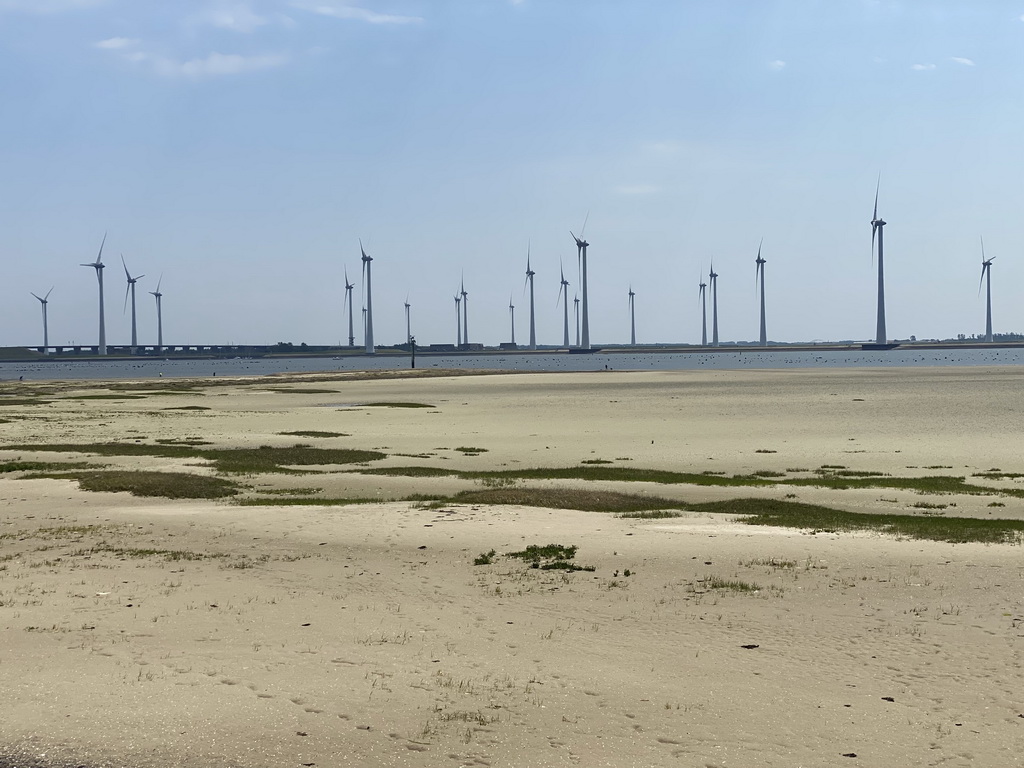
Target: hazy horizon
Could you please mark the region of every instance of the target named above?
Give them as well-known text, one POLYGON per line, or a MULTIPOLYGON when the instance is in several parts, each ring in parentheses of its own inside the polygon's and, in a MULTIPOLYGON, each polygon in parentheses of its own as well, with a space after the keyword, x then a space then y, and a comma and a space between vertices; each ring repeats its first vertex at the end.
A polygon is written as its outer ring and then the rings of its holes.
POLYGON ((980 237, 992 264, 994 333, 1024 331, 1024 267, 1015 255, 1024 238, 1017 197, 1020 189, 1024 5, 1007 2, 850 0, 699 3, 512 0, 186 0, 172 4, 123 0, 0 0, 0 50, 6 119, 0 127, 0 157, 8 177, 0 201, 7 214, 0 241, 8 271, 0 295, 4 308, 0 346, 41 344, 42 321, 36 294, 49 296, 50 344, 96 344, 96 278, 82 263, 93 261, 105 231, 107 343, 122 346, 131 340, 121 253, 138 282, 139 342, 156 342, 155 288, 162 274, 164 341, 169 344, 345 344, 344 268, 355 285, 356 344, 362 341, 359 237, 373 260, 374 336, 380 346, 404 342, 406 295, 419 344, 455 342, 454 295, 464 277, 470 303, 469 340, 494 345, 509 339, 509 298, 516 304, 516 341, 528 342, 529 304, 524 288, 528 243, 535 277, 538 345, 560 344, 559 263, 564 264, 571 299, 579 290, 573 237, 587 218, 592 342, 629 342, 629 286, 636 292, 637 343, 699 343, 698 284, 715 262, 722 342, 758 339, 754 260, 761 240, 766 263, 768 339, 773 341, 868 340, 875 335, 875 286, 870 223, 876 180, 881 173, 879 213, 884 219, 888 337, 946 338, 984 333, 980 237))

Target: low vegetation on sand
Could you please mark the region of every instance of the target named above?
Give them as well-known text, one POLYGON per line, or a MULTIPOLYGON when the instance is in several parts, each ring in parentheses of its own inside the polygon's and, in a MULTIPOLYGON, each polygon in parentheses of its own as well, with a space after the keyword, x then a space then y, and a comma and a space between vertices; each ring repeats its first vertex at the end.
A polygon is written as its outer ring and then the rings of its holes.
POLYGON ((180 499, 213 499, 233 496, 239 492, 238 485, 226 479, 189 473, 168 472, 107 470, 103 471, 75 471, 36 473, 27 477, 32 478, 76 479, 83 490, 98 492, 128 492, 135 496, 180 499))
MULTIPOLYGON (((557 544, 547 545, 528 545, 524 550, 513 552, 505 553, 504 557, 518 559, 529 564, 530 568, 542 570, 583 571, 592 572, 596 569, 592 566, 582 566, 572 562, 578 549, 576 545, 568 546, 557 544)), ((498 554, 493 549, 474 558, 474 565, 493 565, 498 554)))

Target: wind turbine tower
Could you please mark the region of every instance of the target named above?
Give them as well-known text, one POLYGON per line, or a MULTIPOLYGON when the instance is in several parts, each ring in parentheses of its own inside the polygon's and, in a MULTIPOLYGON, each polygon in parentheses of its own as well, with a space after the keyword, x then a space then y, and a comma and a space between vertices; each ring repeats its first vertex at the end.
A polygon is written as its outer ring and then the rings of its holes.
MULTIPOLYGON (((984 251, 983 238, 981 242, 982 256, 982 268, 981 279, 986 282, 986 330, 985 341, 989 343, 993 342, 991 303, 991 264, 995 257, 991 259, 986 260, 984 251)), ((979 283, 979 293, 981 286, 979 283)))
POLYGON ((764 266, 767 261, 761 257, 761 244, 759 244, 758 252, 756 260, 755 282, 760 281, 760 333, 759 340, 760 346, 767 347, 766 321, 765 308, 765 297, 764 266))
POLYGON ((530 301, 530 326, 529 347, 532 351, 537 349, 536 340, 535 311, 534 290, 534 277, 535 273, 530 266, 530 254, 528 245, 528 260, 526 274, 526 281, 529 287, 530 301))
POLYGON ((157 353, 159 354, 163 352, 162 322, 162 307, 161 300, 163 295, 160 291, 160 286, 162 282, 162 275, 158 280, 158 284, 156 290, 150 293, 155 297, 157 314, 158 341, 157 346, 157 353))
POLYGON ((580 348, 587 350, 591 349, 589 329, 587 263, 587 250, 589 243, 583 239, 586 224, 586 220, 581 235, 577 237, 570 232, 576 243, 578 250, 578 263, 580 268, 582 297, 582 336, 580 348))
POLYGON ((102 252, 105 242, 106 235, 105 233, 95 262, 82 264, 80 266, 90 267, 94 268, 97 276, 99 291, 99 327, 98 350, 98 355, 106 355, 107 351, 106 346, 103 283, 103 270, 105 266, 102 262, 102 252))
POLYGON ((702 325, 702 338, 701 345, 705 347, 707 346, 707 323, 706 300, 706 291, 707 285, 702 279, 699 285, 699 299, 701 303, 702 325))
POLYGON ((363 265, 366 304, 365 311, 365 350, 366 354, 375 354, 373 334, 372 309, 372 290, 371 271, 372 257, 367 255, 360 240, 361 257, 363 265))
POLYGON ((43 353, 44 355, 48 354, 48 324, 47 311, 48 297, 53 290, 52 286, 51 289, 42 297, 32 293, 35 298, 41 302, 44 336, 43 353))
POLYGON ((578 349, 581 340, 580 333, 580 300, 577 294, 574 298, 575 323, 576 327, 576 341, 575 345, 578 349))
POLYGON ((631 325, 631 340, 630 342, 631 346, 636 346, 635 319, 635 294, 630 285, 628 296, 628 301, 631 325))
POLYGON ((887 342, 885 319, 884 271, 883 254, 883 229, 887 222, 878 217, 878 196, 880 180, 876 186, 876 192, 873 217, 871 222, 872 230, 872 253, 873 252, 877 234, 878 273, 876 337, 876 344, 883 345, 887 342))
POLYGON ((515 348, 515 335, 514 306, 511 294, 510 295, 510 300, 509 307, 510 313, 511 333, 510 345, 515 348))
POLYGON ((461 296, 457 291, 454 298, 456 309, 457 343, 456 347, 457 349, 461 348, 462 344, 461 310, 461 296))
POLYGON ((347 276, 347 267, 345 270, 345 298, 343 304, 343 313, 346 304, 348 309, 348 347, 354 347, 354 340, 353 305, 352 298, 355 285, 350 283, 347 276))
POLYGON ((131 314, 131 342, 130 353, 134 355, 137 351, 138 344, 137 339, 136 290, 136 282, 145 275, 139 275, 133 278, 128 271, 122 253, 121 257, 126 276, 127 282, 125 301, 127 307, 130 292, 132 313, 131 314))
POLYGON ((709 275, 709 279, 712 298, 712 347, 719 347, 718 313, 717 310, 717 279, 719 275, 714 271, 712 262, 709 275))
POLYGON ((462 299, 463 321, 463 344, 468 347, 469 343, 468 330, 468 294, 464 289, 464 279, 461 285, 460 295, 462 299))
POLYGON ((410 311, 411 306, 408 301, 408 294, 404 304, 406 320, 407 330, 407 344, 411 344, 412 338, 411 330, 410 311))
POLYGON ((556 308, 559 300, 563 303, 564 316, 563 333, 563 347, 569 349, 569 324, 567 290, 569 283, 565 278, 563 270, 560 263, 561 280, 558 298, 556 301, 556 308))

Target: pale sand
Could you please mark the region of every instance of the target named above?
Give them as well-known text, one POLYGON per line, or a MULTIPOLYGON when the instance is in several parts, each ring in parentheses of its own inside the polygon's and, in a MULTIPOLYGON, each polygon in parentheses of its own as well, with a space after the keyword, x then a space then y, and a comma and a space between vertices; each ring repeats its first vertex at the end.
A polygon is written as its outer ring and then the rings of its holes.
MULTIPOLYGON (((1024 735, 1024 571, 1021 547, 937 544, 871 535, 827 535, 741 525, 722 515, 642 522, 602 514, 507 507, 422 510, 400 501, 353 507, 238 507, 226 502, 177 502, 84 492, 68 481, 0 480, 0 714, 0 750, 103 766, 468 765, 521 766, 1003 766, 1020 764, 1024 735), (476 554, 552 542, 579 545, 578 561, 597 571, 567 575, 531 570, 504 558, 490 566, 473 566, 476 554), (81 552, 102 541, 110 546, 180 550, 228 557, 186 561, 81 552), (758 593, 706 589, 707 576, 755 582, 758 593), (84 533, 33 534, 40 526, 111 525, 84 533), (796 561, 782 569, 754 561, 796 561)), ((202 436, 220 446, 310 443, 432 455, 428 458, 392 456, 379 464, 470 468, 573 465, 597 457, 625 466, 734 473, 837 465, 909 475, 1024 470, 1022 370, 963 369, 559 374, 290 383, 281 386, 334 389, 333 394, 282 394, 257 386, 219 385, 200 394, 6 408, 0 416, 29 416, 0 425, 3 444, 202 436), (432 409, 329 407, 377 401, 430 402, 432 409), (302 428, 347 432, 350 437, 321 440, 279 436, 302 428), (202 412, 160 410, 190 403, 213 408, 202 412), (487 448, 480 456, 462 456, 457 446, 487 448)), ((333 474, 247 478, 267 488, 322 486, 327 495, 394 496, 466 488, 467 482, 333 474)), ((922 497, 906 491, 796 489, 798 499, 865 511, 907 511, 920 499, 957 504, 943 513, 988 516, 992 497, 922 497)), ((764 494, 780 498, 794 488, 709 488, 603 483, 597 485, 697 501, 764 494)), ((190 461, 144 457, 101 460, 120 466, 179 470, 190 461)), ((1001 497, 1000 516, 1024 517, 1024 499, 1001 497)))

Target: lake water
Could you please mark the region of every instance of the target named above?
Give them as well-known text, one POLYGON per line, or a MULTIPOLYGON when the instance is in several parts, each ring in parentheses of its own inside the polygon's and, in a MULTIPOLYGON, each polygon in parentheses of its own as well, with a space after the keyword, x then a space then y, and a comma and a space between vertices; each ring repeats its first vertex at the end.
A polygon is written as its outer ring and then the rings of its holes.
MULTIPOLYGON (((904 348, 882 351, 866 351, 846 349, 798 350, 777 349, 723 350, 712 352, 599 352, 592 354, 543 353, 515 354, 417 355, 417 368, 488 369, 534 371, 660 370, 721 370, 853 367, 886 367, 1024 365, 1024 347, 981 349, 922 349, 904 348)), ((55 380, 206 377, 216 375, 237 376, 288 373, 394 369, 409 368, 409 357, 388 355, 324 358, 183 360, 147 359, 130 360, 38 361, 19 363, 0 363, 0 379, 55 380)))

